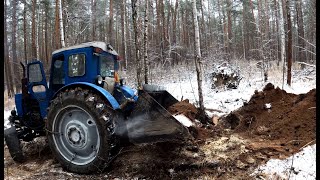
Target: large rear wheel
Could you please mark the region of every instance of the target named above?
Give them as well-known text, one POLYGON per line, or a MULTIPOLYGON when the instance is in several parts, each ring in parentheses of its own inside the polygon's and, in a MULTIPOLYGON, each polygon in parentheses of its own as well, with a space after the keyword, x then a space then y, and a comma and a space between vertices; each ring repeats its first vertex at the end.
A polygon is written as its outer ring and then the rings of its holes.
POLYGON ((50 147, 53 153, 62 166, 69 171, 79 173, 83 173, 102 172, 112 157, 112 149, 116 146, 116 142, 114 134, 114 111, 101 97, 94 93, 80 88, 69 89, 62 92, 52 101, 49 109, 47 126, 48 134, 47 134, 50 147))

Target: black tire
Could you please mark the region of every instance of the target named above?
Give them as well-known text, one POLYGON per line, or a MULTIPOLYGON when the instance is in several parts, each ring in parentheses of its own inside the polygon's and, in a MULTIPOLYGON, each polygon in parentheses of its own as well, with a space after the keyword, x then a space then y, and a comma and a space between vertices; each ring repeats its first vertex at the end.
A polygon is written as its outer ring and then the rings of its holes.
POLYGON ((87 174, 95 172, 102 172, 107 167, 112 155, 113 149, 115 149, 117 141, 114 134, 115 123, 114 125, 115 111, 108 105, 110 104, 98 95, 88 90, 77 87, 79 88, 69 89, 62 92, 51 102, 48 113, 46 126, 49 145, 55 158, 59 161, 63 168, 71 172, 83 174, 87 174), (92 120, 93 127, 91 127, 89 121, 92 120), (87 124, 83 123, 87 117, 87 124), (77 129, 72 126, 80 127, 77 129), (70 122, 70 118, 74 118, 70 122), (89 144, 97 144, 95 146, 89 144), (72 157, 70 155, 74 153, 72 157))
POLYGON ((4 130, 4 135, 7 146, 9 150, 10 154, 14 161, 19 162, 24 162, 25 159, 23 153, 22 148, 20 144, 20 140, 18 138, 16 130, 14 126, 13 126, 9 128, 4 130))

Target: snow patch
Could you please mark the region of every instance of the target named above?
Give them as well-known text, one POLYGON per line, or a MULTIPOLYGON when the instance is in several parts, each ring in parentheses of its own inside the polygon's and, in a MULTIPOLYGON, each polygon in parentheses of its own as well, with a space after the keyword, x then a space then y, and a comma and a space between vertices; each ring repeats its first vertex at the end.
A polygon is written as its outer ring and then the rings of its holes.
POLYGON ((180 115, 174 115, 175 118, 182 124, 187 127, 193 126, 193 124, 191 120, 187 117, 182 114, 178 114, 180 115))
POLYGON ((271 103, 266 103, 265 106, 268 110, 269 109, 271 108, 271 103))
POLYGON ((252 175, 255 175, 260 173, 264 173, 272 176, 273 175, 275 174, 285 179, 296 180, 304 179, 307 180, 311 179, 314 180, 316 177, 316 144, 313 144, 315 145, 305 147, 301 152, 297 153, 292 156, 288 158, 283 160, 275 159, 270 159, 266 164, 261 166, 256 169, 252 175))
POLYGON ((8 119, 11 114, 11 110, 5 110, 4 113, 4 129, 10 128, 11 126, 11 125, 8 119))

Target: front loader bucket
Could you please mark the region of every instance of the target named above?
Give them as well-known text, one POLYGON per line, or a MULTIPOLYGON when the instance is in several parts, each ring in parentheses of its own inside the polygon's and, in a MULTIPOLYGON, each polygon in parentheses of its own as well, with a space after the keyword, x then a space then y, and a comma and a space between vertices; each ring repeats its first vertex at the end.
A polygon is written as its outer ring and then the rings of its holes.
POLYGON ((179 141, 188 139, 192 138, 187 128, 184 126, 169 113, 166 109, 167 108, 178 101, 171 94, 166 91, 158 91, 148 92, 143 90, 139 90, 139 97, 134 109, 132 113, 129 117, 125 122, 127 131, 128 140, 132 143, 148 143, 168 141, 179 141))

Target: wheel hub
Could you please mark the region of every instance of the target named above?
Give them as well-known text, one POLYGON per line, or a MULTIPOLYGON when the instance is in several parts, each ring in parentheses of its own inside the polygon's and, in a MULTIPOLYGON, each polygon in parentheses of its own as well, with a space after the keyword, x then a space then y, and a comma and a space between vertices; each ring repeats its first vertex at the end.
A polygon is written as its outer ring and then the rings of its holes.
POLYGON ((83 136, 81 132, 78 128, 74 127, 70 127, 68 130, 68 137, 69 141, 73 144, 80 145, 80 143, 82 139, 84 140, 83 136))

